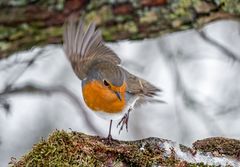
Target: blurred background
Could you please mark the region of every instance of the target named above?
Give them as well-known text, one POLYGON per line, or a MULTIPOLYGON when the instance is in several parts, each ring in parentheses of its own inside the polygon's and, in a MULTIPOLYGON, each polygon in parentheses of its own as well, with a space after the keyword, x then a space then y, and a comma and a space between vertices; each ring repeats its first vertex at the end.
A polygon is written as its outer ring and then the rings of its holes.
POLYGON ((214 0, 199 1, 151 0, 128 1, 122 0, 97 1, 77 0, 51 0, 47 1, 35 0, 0 0, 0 116, 0 166, 6 166, 11 157, 18 157, 30 150, 33 144, 44 138, 57 129, 72 130, 94 135, 107 136, 109 122, 98 117, 86 107, 82 100, 81 89, 81 82, 74 73, 62 49, 62 26, 65 20, 69 15, 74 14, 84 19, 86 23, 95 21, 101 30, 108 46, 116 52, 123 61, 123 66, 131 72, 151 82, 163 90, 160 97, 167 104, 148 104, 136 109, 130 114, 129 127, 129 132, 123 131, 119 136, 116 126, 118 122, 114 122, 113 138, 124 140, 133 140, 151 137, 156 137, 168 139, 184 144, 189 145, 195 140, 215 136, 222 136, 239 139, 240 135, 239 127, 240 123, 240 45, 239 0, 234 0, 229 2, 214 0))

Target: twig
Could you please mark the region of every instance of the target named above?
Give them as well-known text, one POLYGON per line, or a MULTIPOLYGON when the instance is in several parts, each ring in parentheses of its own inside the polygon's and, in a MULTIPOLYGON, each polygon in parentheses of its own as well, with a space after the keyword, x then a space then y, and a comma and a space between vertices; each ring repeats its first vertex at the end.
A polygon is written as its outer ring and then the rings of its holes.
POLYGON ((6 70, 8 68, 10 68, 16 65, 17 64, 24 64, 26 65, 24 69, 20 70, 15 76, 14 78, 13 76, 13 80, 12 78, 10 82, 9 80, 5 87, 5 90, 10 89, 25 72, 38 60, 38 58, 42 57, 44 52, 47 50, 43 48, 38 51, 37 52, 33 58, 29 60, 19 61, 18 59, 18 55, 15 60, 15 61, 1 69, 6 70))
MULTIPOLYGON (((0 93, 0 99, 4 99, 9 96, 12 95, 22 94, 26 93, 31 94, 41 94, 50 95, 58 93, 65 95, 73 102, 77 105, 78 108, 86 114, 86 112, 86 111, 83 106, 84 106, 77 96, 65 87, 63 86, 50 86, 46 87, 34 84, 35 83, 27 83, 27 84, 20 86, 16 87, 12 87, 0 93)), ((90 125, 91 129, 98 133, 96 129, 92 124, 88 116, 86 115, 85 118, 86 118, 86 122, 90 125)))
POLYGON ((215 40, 210 38, 203 30, 199 30, 201 31, 197 31, 201 38, 207 42, 208 43, 216 47, 217 48, 227 56, 233 60, 238 62, 240 62, 240 58, 231 51, 219 43, 215 40))

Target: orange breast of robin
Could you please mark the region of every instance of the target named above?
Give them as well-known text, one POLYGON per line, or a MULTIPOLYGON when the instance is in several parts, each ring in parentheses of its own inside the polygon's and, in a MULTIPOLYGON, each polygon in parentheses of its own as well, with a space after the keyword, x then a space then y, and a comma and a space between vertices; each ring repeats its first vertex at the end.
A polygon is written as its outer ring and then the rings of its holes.
POLYGON ((83 88, 83 96, 84 100, 88 107, 92 109, 94 111, 101 111, 111 113, 115 113, 123 111, 124 108, 126 104, 125 93, 126 89, 126 85, 125 83, 120 87, 115 87, 111 89, 117 90, 120 94, 122 99, 120 100, 112 90, 102 84, 98 81, 94 80, 96 81, 89 81, 91 82, 85 84, 83 88))

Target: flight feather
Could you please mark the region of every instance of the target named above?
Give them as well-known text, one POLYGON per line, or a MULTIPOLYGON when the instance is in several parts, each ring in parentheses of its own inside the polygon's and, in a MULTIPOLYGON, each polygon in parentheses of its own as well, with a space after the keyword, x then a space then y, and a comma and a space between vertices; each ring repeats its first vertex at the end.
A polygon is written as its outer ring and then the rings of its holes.
POLYGON ((78 21, 75 17, 70 17, 65 24, 64 29, 64 34, 63 38, 64 42, 64 50, 67 57, 70 61, 74 71, 76 74, 80 79, 84 79, 87 75, 87 73, 92 64, 96 61, 108 61, 114 64, 120 64, 121 62, 120 58, 109 48, 104 44, 100 30, 96 29, 96 27, 95 23, 91 23, 84 32, 84 25, 82 20, 78 21))

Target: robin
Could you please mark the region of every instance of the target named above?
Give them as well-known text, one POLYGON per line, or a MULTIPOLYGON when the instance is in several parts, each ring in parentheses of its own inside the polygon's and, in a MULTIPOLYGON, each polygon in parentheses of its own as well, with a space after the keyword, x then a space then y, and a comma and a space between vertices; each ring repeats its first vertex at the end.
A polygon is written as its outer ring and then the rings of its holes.
POLYGON ((123 129, 124 125, 126 126, 126 130, 128 130, 128 125, 129 113, 136 107, 147 102, 163 102, 163 101, 152 98, 158 94, 161 90, 145 80, 130 73, 120 65, 122 60, 109 48, 105 45, 99 29, 97 29, 95 24, 92 22, 84 32, 83 20, 78 21, 72 17, 69 18, 64 27, 64 50, 66 55, 70 62, 75 73, 82 82, 82 92, 84 101, 89 108, 101 117, 110 120, 108 139, 111 140, 111 134, 112 120, 114 120, 122 118, 118 124, 119 127, 121 125, 119 132, 123 129))

